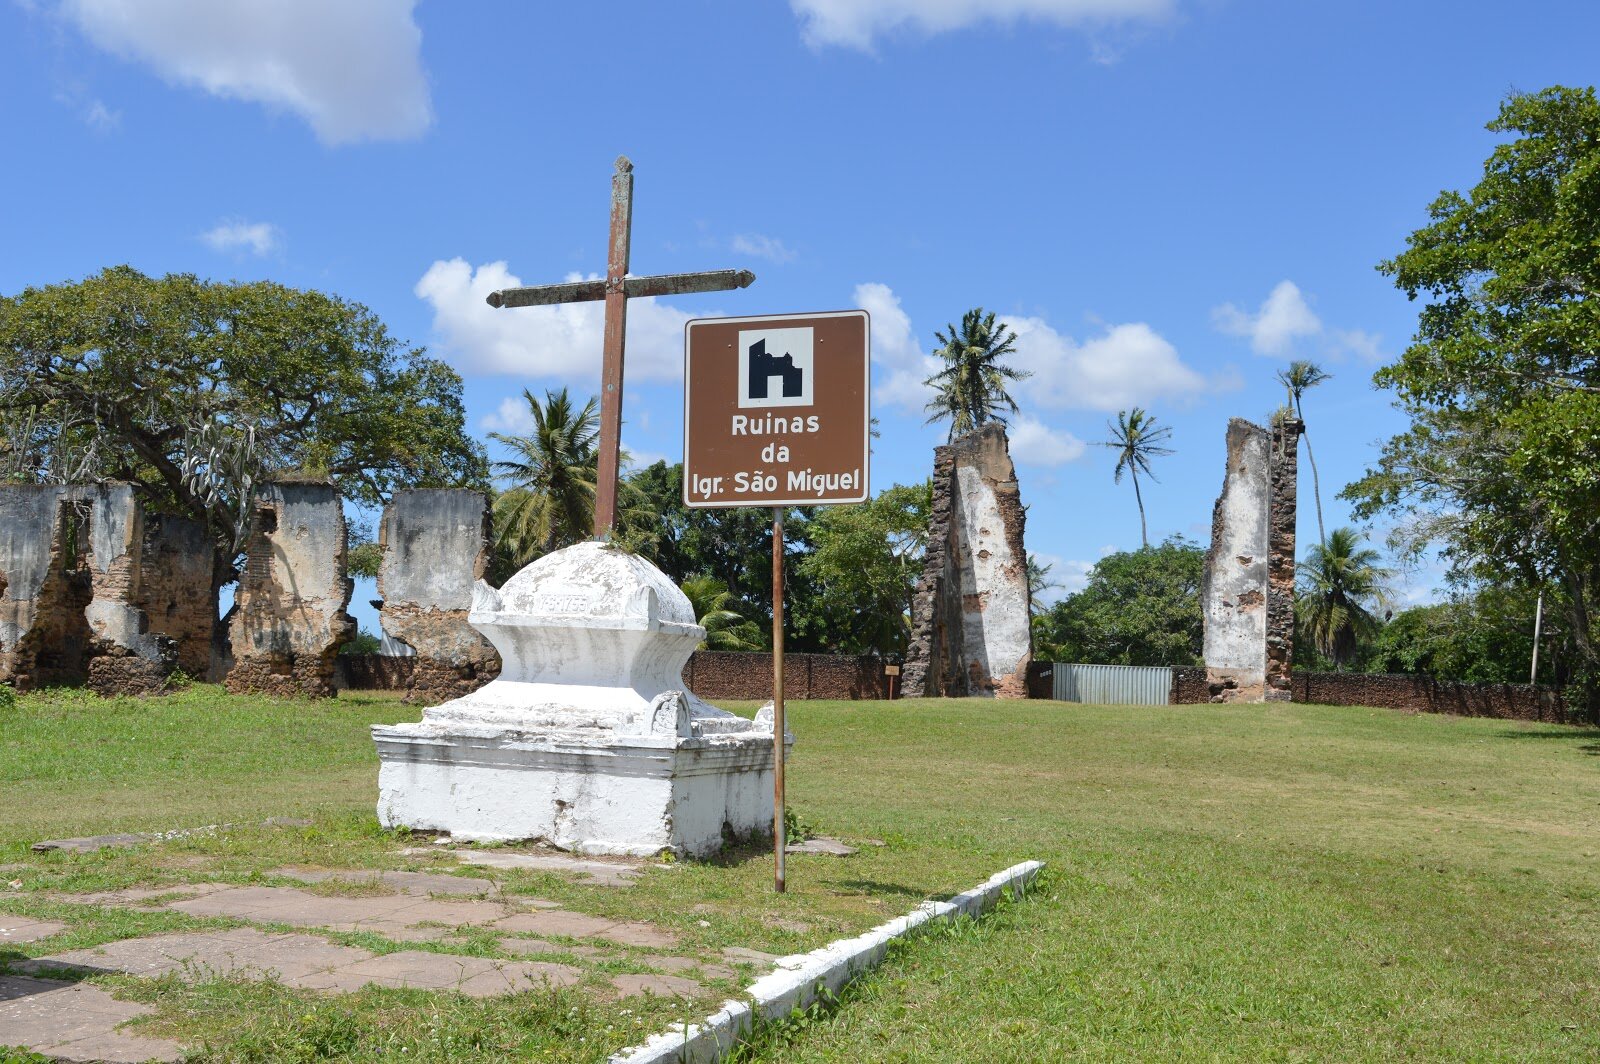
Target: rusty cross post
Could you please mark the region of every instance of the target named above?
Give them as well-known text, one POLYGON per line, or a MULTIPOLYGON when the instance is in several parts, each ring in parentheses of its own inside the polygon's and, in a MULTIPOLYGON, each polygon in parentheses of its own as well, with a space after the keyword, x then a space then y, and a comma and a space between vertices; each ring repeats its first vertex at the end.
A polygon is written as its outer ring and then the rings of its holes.
POLYGON ((596 538, 608 538, 615 525, 623 390, 627 299, 634 298, 729 290, 748 287, 756 278, 749 270, 722 270, 628 278, 633 190, 633 166, 626 156, 617 157, 613 179, 606 279, 500 290, 490 294, 486 301, 495 308, 546 305, 605 299, 599 453, 593 530, 596 538))

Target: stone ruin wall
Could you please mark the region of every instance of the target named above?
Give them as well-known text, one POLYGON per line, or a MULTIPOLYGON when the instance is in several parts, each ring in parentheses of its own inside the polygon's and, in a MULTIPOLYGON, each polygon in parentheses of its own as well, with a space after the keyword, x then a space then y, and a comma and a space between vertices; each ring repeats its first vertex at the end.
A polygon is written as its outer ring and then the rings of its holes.
POLYGON ((346 575, 347 533, 341 500, 332 484, 324 481, 278 481, 264 486, 253 505, 245 568, 239 580, 228 630, 232 659, 224 682, 230 692, 257 692, 282 697, 300 696, 329 697, 335 695, 334 660, 340 646, 355 635, 355 621, 345 612, 354 585, 346 575))
POLYGON ((0 488, 0 679, 23 691, 51 683, 84 683, 101 694, 147 694, 162 691, 177 659, 173 641, 151 631, 140 598, 143 563, 143 514, 130 484, 112 484, 91 486, 13 485, 0 488))
POLYGON ((1291 698, 1290 667, 1293 651, 1293 605, 1297 468, 1299 421, 1286 420, 1270 431, 1243 419, 1233 418, 1227 428, 1227 462, 1223 490, 1214 507, 1211 543, 1207 554, 1201 592, 1204 621, 1204 660, 1211 701, 1234 702, 1286 701, 1291 698))
POLYGON ((434 704, 470 693, 499 675, 500 660, 492 645, 467 623, 474 583, 484 575, 490 560, 491 528, 487 496, 471 490, 414 490, 397 493, 384 511, 379 538, 383 559, 378 578, 381 626, 386 634, 410 647, 416 654, 406 687, 408 702, 434 704))
POLYGON ((189 678, 202 680, 212 676, 213 645, 218 636, 217 601, 212 585, 217 551, 204 525, 196 520, 153 513, 145 518, 140 605, 148 618, 150 632, 171 638, 176 644, 177 666, 189 678))
POLYGON ((962 695, 1027 698, 1031 650, 1030 601, 1024 540, 1024 511, 1003 425, 991 422, 935 451, 933 499, 923 574, 913 601, 912 634, 902 678, 906 695, 962 695))

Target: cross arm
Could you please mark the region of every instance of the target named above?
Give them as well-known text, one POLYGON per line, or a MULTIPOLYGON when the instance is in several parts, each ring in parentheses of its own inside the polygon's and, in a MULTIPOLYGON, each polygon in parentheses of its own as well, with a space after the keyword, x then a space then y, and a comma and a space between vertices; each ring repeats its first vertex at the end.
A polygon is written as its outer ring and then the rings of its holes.
MULTIPOLYGON (((756 277, 749 270, 718 270, 711 271, 624 278, 624 294, 629 298, 673 295, 747 288, 756 277)), ((505 289, 493 292, 485 300, 493 307, 520 307, 600 300, 605 298, 607 282, 603 278, 562 284, 505 289)))

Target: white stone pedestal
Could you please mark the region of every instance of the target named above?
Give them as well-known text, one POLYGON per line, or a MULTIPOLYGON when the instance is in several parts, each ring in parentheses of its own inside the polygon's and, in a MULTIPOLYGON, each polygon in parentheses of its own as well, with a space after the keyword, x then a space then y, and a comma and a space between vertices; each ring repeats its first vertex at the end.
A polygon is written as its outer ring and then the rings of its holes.
POLYGON ((380 759, 378 815, 383 825, 442 831, 469 841, 540 839, 582 853, 646 855, 665 850, 696 856, 714 853, 729 839, 770 836, 773 806, 772 718, 766 710, 752 722, 711 706, 682 689, 681 669, 704 635, 684 594, 649 562, 603 543, 587 542, 549 555, 521 570, 498 593, 479 581, 468 621, 493 643, 503 659, 501 676, 478 691, 424 711, 422 722, 372 728, 380 759))

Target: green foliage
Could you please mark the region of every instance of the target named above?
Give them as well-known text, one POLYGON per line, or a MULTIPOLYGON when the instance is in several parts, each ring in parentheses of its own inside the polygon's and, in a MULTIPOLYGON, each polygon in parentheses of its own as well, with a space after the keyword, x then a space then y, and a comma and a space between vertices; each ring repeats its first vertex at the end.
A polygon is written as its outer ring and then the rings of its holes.
POLYGON ((1560 586, 1563 615, 1592 706, 1600 710, 1600 653, 1589 620, 1600 601, 1600 384, 1600 256, 1600 104, 1593 89, 1556 88, 1510 95, 1488 129, 1511 136, 1488 157, 1482 180, 1468 192, 1443 192, 1429 208, 1430 223, 1410 236, 1408 250, 1379 266, 1411 299, 1424 298, 1417 335, 1397 363, 1377 371, 1375 382, 1392 390, 1413 426, 1386 443, 1377 465, 1344 491, 1361 517, 1385 511, 1408 518, 1397 545, 1412 554, 1437 546, 1460 581, 1560 586))
POLYGON ((1278 372, 1276 378, 1288 391, 1292 405, 1292 414, 1301 422, 1302 428, 1301 438, 1305 445, 1313 480, 1314 496, 1319 534, 1319 543, 1326 543, 1326 538, 1320 496, 1320 482, 1308 432, 1305 428, 1302 400, 1304 392, 1328 380, 1333 376, 1314 363, 1307 360, 1293 360, 1287 368, 1278 372))
MULTIPOLYGON (((1382 627, 1360 657, 1358 667, 1365 672, 1423 674, 1460 682, 1527 683, 1531 661, 1536 594, 1532 589, 1487 587, 1454 595, 1446 602, 1403 610, 1382 627)), ((1570 651, 1563 630, 1552 630, 1548 600, 1540 664, 1540 682, 1561 682, 1567 673, 1570 651)))
POLYGON ((1117 450, 1117 460, 1114 469, 1114 482, 1119 484, 1125 471, 1131 476, 1141 521, 1141 541, 1143 547, 1149 547, 1146 519, 1137 477, 1141 471, 1155 480, 1150 463, 1151 458, 1173 454, 1173 450, 1163 445, 1171 436, 1171 427, 1157 426, 1155 417, 1136 407, 1131 410, 1118 411, 1116 423, 1108 422, 1107 427, 1111 437, 1100 445, 1117 450))
POLYGON ((338 652, 342 655, 367 655, 379 653, 381 646, 381 638, 366 629, 361 629, 356 636, 341 646, 338 652))
POLYGON ((15 691, 8 685, 0 684, 0 712, 13 710, 16 708, 17 702, 15 691))
POLYGON ((914 485, 894 485, 863 504, 820 508, 804 529, 810 550, 793 564, 801 593, 793 607, 796 635, 824 651, 839 653, 876 653, 882 656, 901 655, 909 642, 911 601, 922 566, 931 499, 931 482, 914 485))
POLYGON ((355 520, 347 524, 347 570, 352 577, 377 578, 383 559, 383 548, 374 540, 370 523, 364 520, 355 520))
POLYGON ((1019 408, 1007 390, 1007 382, 1027 379, 1032 373, 1007 366, 1001 358, 1015 352, 1015 335, 1002 324, 996 327, 996 315, 979 307, 965 312, 959 329, 953 324, 947 326, 947 332, 935 332, 942 346, 933 352, 946 366, 923 382, 938 393, 925 406, 930 413, 928 424, 949 418, 949 440, 991 421, 1006 421, 997 412, 1001 407, 1016 413, 1019 408))
POLYGON ((545 553, 576 543, 592 535, 598 461, 598 402, 593 396, 581 408, 575 408, 566 388, 547 392, 542 404, 528 389, 523 391, 534 425, 529 435, 490 434, 491 438, 512 450, 512 460, 494 462, 495 473, 512 485, 494 501, 493 518, 497 555, 512 572, 545 553))
POLYGON ((1329 535, 1326 542, 1312 546, 1305 561, 1297 565, 1296 623, 1298 638, 1307 640, 1339 669, 1354 658, 1361 643, 1374 637, 1383 623, 1375 612, 1389 597, 1383 582, 1391 574, 1379 565, 1378 551, 1357 546, 1361 537, 1351 528, 1338 528, 1329 535))
POLYGON ((1107 555, 1091 569, 1086 587, 1050 607, 1034 620, 1035 659, 1066 663, 1187 666, 1200 664, 1203 650, 1203 622, 1199 593, 1204 567, 1204 551, 1182 536, 1173 536, 1158 546, 1107 555))
POLYGON ((0 300, 0 476, 46 482, 118 479, 132 481, 152 507, 206 521, 226 551, 237 547, 250 486, 261 477, 309 468, 324 471, 351 502, 374 507, 397 488, 481 486, 488 472, 481 448, 465 435, 460 376, 419 349, 404 349, 367 308, 329 295, 266 282, 219 283, 180 273, 154 279, 124 265, 77 282, 33 288, 0 300))
POLYGON ((689 600, 698 622, 706 631, 706 637, 700 645, 701 649, 717 651, 753 651, 763 649, 764 643, 760 629, 732 609, 733 597, 726 585, 716 577, 702 573, 683 579, 679 586, 689 600))
MULTIPOLYGON (((682 465, 660 461, 631 473, 627 480, 628 491, 619 518, 618 541, 649 559, 678 584, 699 574, 710 575, 728 589, 732 597, 728 608, 756 626, 762 634, 761 649, 768 648, 771 623, 771 588, 772 513, 765 508, 691 509, 682 503, 682 465)), ((804 526, 788 530, 792 550, 804 526)))

